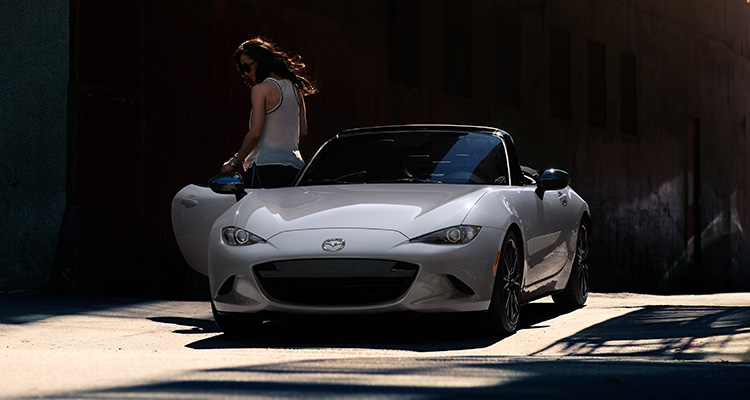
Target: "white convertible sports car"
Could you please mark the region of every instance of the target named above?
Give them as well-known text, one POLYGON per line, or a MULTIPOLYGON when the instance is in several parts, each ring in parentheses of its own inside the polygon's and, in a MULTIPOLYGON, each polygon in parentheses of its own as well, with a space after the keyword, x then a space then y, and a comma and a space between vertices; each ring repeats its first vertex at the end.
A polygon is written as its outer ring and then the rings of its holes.
POLYGON ((591 221, 587 203, 569 186, 570 176, 562 170, 547 170, 537 174, 519 164, 512 138, 497 128, 445 125, 405 125, 346 130, 325 142, 302 171, 294 187, 271 189, 246 189, 238 172, 216 175, 207 186, 188 185, 175 196, 172 206, 173 228, 182 253, 191 267, 209 277, 212 308, 217 325, 227 334, 247 333, 264 320, 293 315, 333 315, 406 312, 433 313, 474 312, 488 334, 507 334, 516 331, 522 304, 551 294, 555 302, 568 307, 582 307, 588 296, 588 249, 591 221))

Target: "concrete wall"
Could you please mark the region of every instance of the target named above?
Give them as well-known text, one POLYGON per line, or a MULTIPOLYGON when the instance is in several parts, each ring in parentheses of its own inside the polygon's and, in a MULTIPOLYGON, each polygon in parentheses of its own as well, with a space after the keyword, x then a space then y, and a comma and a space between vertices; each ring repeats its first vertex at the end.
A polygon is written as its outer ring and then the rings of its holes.
POLYGON ((37 289, 46 286, 51 271, 61 219, 65 205, 66 145, 67 120, 66 111, 69 64, 69 6, 67 1, 51 0, 4 0, 0 8, 0 24, 3 28, 0 37, 0 170, 0 291, 15 289, 37 289))

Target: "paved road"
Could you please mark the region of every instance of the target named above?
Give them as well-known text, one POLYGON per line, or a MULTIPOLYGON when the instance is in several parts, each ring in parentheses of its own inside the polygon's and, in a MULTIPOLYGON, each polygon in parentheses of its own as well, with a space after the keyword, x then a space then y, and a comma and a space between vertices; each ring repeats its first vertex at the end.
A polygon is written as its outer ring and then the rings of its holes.
POLYGON ((525 306, 519 332, 507 338, 490 338, 473 332, 467 320, 448 318, 421 318, 376 320, 280 321, 265 324, 259 336, 242 340, 229 340, 214 327, 208 303, 104 298, 58 298, 29 293, 0 294, 0 399, 22 398, 145 399, 269 398, 280 399, 348 399, 557 398, 654 398, 665 399, 714 398, 748 398, 750 394, 750 293, 693 296, 649 296, 630 294, 592 294, 587 307, 570 312, 561 311, 546 299, 525 306))

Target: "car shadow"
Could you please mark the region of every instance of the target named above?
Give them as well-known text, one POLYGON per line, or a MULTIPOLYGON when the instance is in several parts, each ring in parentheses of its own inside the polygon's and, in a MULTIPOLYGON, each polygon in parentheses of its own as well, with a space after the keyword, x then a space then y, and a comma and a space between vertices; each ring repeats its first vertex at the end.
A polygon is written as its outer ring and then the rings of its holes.
MULTIPOLYGON (((221 334, 211 319, 182 319, 180 324, 189 328, 175 333, 218 333, 213 336, 190 343, 185 346, 194 349, 253 348, 358 348, 428 352, 485 348, 501 341, 506 337, 485 335, 475 320, 464 315, 411 315, 390 317, 328 318, 268 321, 255 332, 249 331, 246 337, 234 337, 221 334)), ((533 354, 538 356, 559 355, 590 357, 618 357, 692 361, 709 360, 735 360, 750 361, 750 353, 735 350, 730 343, 733 336, 750 331, 750 307, 686 306, 647 306, 596 324, 564 338, 533 354)), ((549 327, 548 321, 570 312, 551 303, 531 303, 523 307, 519 330, 542 329, 549 327)), ((174 318, 152 319, 168 323, 180 323, 174 318)))
POLYGON ((209 319, 188 318, 180 317, 151 317, 146 319, 156 322, 173 325, 176 325, 184 327, 184 329, 178 329, 173 331, 173 333, 184 334, 196 334, 217 333, 221 332, 213 320, 209 319))
MULTIPOLYGON (((342 317, 337 318, 323 317, 267 321, 255 331, 249 331, 247 335, 238 337, 221 334, 187 344, 186 347, 194 349, 258 348, 360 348, 415 351, 424 352, 472 349, 487 347, 505 338, 504 336, 491 336, 483 332, 475 316, 446 314, 434 315, 407 315, 342 317)), ((518 329, 533 329, 545 327, 544 321, 560 316, 570 311, 548 303, 531 304, 524 306, 518 329)), ((149 318, 154 321, 189 326, 174 333, 198 333, 219 332, 212 320, 181 319, 169 317, 149 318)))

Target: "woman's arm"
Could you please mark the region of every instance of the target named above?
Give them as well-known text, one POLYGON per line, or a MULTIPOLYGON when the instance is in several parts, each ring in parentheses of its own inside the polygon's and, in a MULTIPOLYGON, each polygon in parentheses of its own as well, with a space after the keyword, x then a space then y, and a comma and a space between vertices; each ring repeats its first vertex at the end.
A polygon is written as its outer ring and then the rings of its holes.
MULTIPOLYGON (((253 111, 250 123, 250 128, 244 137, 239 151, 236 154, 237 159, 241 164, 250 153, 257 145, 263 128, 265 117, 265 109, 267 85, 256 85, 251 91, 251 102, 253 111)), ((222 172, 226 172, 234 169, 228 160, 222 167, 222 172)))

